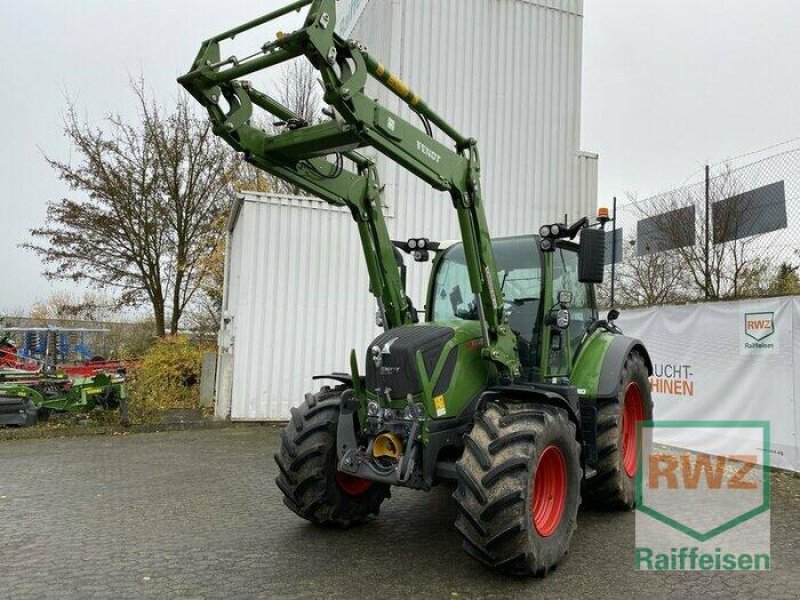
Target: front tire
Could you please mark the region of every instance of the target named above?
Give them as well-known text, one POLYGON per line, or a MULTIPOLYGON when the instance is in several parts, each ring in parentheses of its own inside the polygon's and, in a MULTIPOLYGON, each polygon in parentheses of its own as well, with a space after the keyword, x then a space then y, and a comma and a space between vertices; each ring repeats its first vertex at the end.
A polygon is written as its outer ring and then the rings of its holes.
POLYGON ((653 406, 648 378, 649 373, 643 357, 637 352, 632 352, 626 360, 620 379, 620 390, 617 397, 598 400, 597 425, 598 466, 596 475, 584 483, 584 497, 588 505, 602 509, 617 510, 631 510, 635 505, 635 482, 638 458, 637 433, 637 422, 653 420, 653 406))
POLYGON ((274 457, 280 471, 275 483, 283 493, 283 500, 287 507, 301 517, 316 524, 346 527, 365 520, 371 515, 377 515, 381 504, 390 494, 388 485, 354 477, 337 470, 336 436, 340 410, 341 394, 345 389, 341 387, 334 390, 324 388, 318 394, 308 394, 305 401, 298 407, 291 410, 292 419, 281 433, 281 447, 274 457))
POLYGON ((453 496, 460 507, 455 526, 462 535, 464 548, 470 555, 487 565, 510 573, 524 575, 544 575, 560 561, 567 551, 572 535, 576 531, 582 473, 579 444, 576 440, 576 429, 564 410, 547 405, 492 402, 476 415, 474 428, 465 438, 464 454, 457 464, 458 486, 453 496))

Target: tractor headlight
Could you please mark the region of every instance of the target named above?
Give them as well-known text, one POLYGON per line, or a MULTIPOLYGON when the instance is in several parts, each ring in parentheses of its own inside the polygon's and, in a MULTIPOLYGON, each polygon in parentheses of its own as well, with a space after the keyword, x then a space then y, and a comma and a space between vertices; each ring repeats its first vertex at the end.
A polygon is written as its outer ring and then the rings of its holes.
POLYGON ((566 306, 572 303, 572 299, 573 297, 571 292, 567 290, 560 290, 557 295, 558 303, 566 306))
POLYGON ((419 419, 421 420, 424 416, 425 412, 424 403, 419 402, 413 405, 408 405, 404 408, 403 413, 403 418, 406 420, 419 419))
POLYGON ((407 241, 407 244, 408 248, 413 250, 414 249, 417 247, 417 240, 412 238, 407 241))
POLYGON ((370 401, 367 406, 367 411, 368 415, 374 417, 378 415, 380 408, 377 402, 371 401, 370 401))
POLYGON ((545 239, 541 241, 540 246, 543 251, 550 251, 553 247, 552 241, 548 239, 545 239))
POLYGON ((550 234, 553 236, 557 236, 560 234, 561 230, 560 226, 558 224, 554 224, 550 226, 550 234))
POLYGON ((541 237, 549 237, 550 235, 550 226, 546 225, 545 225, 540 228, 539 233, 541 237))
POLYGON ((425 238, 420 238, 417 242, 417 247, 420 249, 425 249, 427 244, 425 243, 427 242, 425 238))
POLYGON ((556 317, 556 324, 560 329, 564 329, 568 328, 570 321, 570 316, 569 311, 565 309, 558 310, 556 317))

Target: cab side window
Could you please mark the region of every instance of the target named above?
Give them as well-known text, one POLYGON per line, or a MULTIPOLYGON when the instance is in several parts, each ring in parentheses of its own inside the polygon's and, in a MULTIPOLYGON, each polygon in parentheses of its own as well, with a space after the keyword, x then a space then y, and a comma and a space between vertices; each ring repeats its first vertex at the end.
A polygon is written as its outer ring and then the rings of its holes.
POLYGON ((570 324, 566 333, 569 340, 570 353, 574 353, 581 341, 586 330, 596 317, 591 287, 590 285, 578 281, 578 255, 576 251, 566 248, 559 248, 554 255, 553 302, 557 302, 559 290, 571 292, 572 300, 568 308, 570 313, 570 324))

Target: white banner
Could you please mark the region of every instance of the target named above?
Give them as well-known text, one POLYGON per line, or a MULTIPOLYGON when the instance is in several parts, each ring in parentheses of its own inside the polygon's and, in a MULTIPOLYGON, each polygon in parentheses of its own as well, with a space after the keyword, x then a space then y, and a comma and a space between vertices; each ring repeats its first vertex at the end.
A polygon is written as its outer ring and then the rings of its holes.
MULTIPOLYGON (((800 425, 800 413, 795 402, 795 389, 800 389, 800 375, 794 367, 795 357, 800 361, 800 297, 785 297, 746 301, 658 307, 623 312, 618 322, 625 334, 641 339, 650 353, 654 370, 650 380, 655 404, 654 421, 768 421, 770 437, 769 452, 771 466, 800 472, 800 454, 796 434, 800 425)), ((711 453, 721 440, 711 439, 706 430, 688 427, 661 429, 656 442, 711 453)), ((754 438, 738 441, 756 447, 762 444, 760 430, 751 428, 754 438)))

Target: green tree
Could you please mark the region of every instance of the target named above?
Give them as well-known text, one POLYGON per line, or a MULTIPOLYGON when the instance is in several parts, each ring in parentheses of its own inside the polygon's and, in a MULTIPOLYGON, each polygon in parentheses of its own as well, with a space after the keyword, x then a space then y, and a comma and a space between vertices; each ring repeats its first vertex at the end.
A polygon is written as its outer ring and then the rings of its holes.
POLYGON ((794 266, 786 262, 782 262, 779 266, 769 285, 768 293, 771 295, 789 295, 800 294, 800 276, 798 273, 798 266, 794 266))

